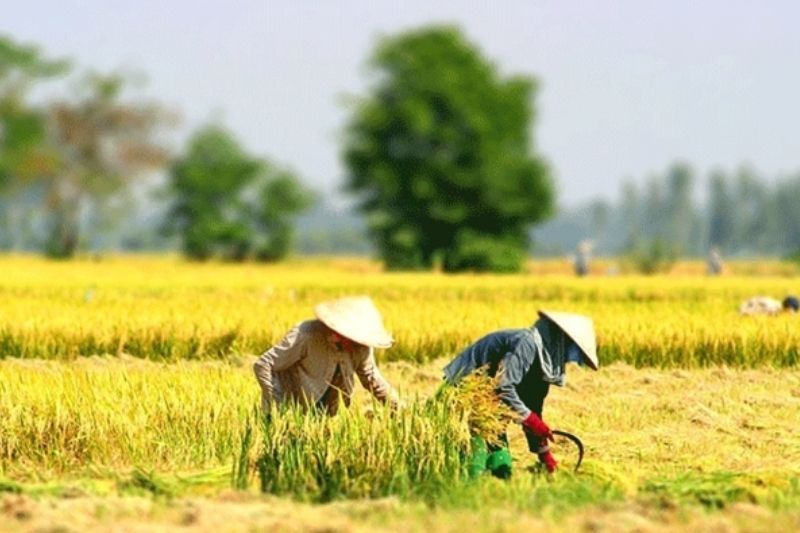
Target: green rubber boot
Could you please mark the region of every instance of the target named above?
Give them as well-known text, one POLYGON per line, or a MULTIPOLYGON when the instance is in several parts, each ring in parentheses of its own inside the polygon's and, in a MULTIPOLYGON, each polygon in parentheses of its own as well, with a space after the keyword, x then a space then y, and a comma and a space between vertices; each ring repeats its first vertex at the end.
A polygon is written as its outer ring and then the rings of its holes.
POLYGON ((488 447, 484 439, 479 436, 473 436, 471 442, 471 453, 468 465, 468 473, 470 478, 474 479, 481 475, 487 468, 487 461, 489 457, 488 447))
POLYGON ((486 468, 491 471, 492 475, 501 479, 506 479, 510 478, 512 471, 512 458, 508 447, 503 447, 489 453, 486 464, 486 468))

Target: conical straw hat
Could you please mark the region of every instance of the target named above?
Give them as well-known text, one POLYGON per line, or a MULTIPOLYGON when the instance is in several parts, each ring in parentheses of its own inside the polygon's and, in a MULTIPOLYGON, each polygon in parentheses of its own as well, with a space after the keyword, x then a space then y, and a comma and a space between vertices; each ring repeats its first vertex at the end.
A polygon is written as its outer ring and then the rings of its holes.
POLYGON ((316 317, 331 329, 343 336, 360 344, 377 348, 389 348, 393 342, 391 334, 385 329, 380 313, 368 296, 358 296, 356 297, 347 297, 321 303, 316 306, 314 310, 316 317))
POLYGON ((561 330, 575 342, 587 358, 590 367, 597 371, 599 365, 596 344, 596 336, 592 320, 588 317, 581 315, 570 313, 544 310, 540 310, 539 314, 555 323, 561 330))

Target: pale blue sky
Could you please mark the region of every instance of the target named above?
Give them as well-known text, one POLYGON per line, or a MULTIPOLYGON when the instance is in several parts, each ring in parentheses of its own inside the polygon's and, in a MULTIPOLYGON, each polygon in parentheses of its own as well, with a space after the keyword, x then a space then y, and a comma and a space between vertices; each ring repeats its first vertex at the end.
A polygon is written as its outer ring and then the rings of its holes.
POLYGON ((377 36, 426 23, 455 21, 507 72, 535 73, 541 83, 534 139, 555 170, 562 204, 572 205, 600 194, 614 197, 623 176, 641 179, 679 157, 689 161, 703 174, 718 164, 729 169, 748 161, 768 176, 800 170, 800 30, 800 1, 535 1, 461 2, 417 0, 304 2, 149 0, 42 1, 6 2, 0 22, 0 31, 23 41, 39 42, 49 54, 72 56, 79 65, 99 69, 140 69, 148 75, 147 93, 180 109, 184 119, 179 134, 181 141, 193 127, 219 116, 250 149, 295 168, 309 184, 326 191, 336 190, 342 178, 337 135, 347 117, 339 96, 364 91, 364 62, 377 36))

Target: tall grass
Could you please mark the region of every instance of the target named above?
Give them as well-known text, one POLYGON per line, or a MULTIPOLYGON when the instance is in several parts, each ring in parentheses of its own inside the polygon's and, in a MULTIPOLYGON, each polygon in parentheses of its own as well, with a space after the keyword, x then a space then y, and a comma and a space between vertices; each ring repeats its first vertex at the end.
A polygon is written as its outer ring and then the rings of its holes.
POLYGON ((257 461, 261 490, 272 494, 289 495, 305 500, 320 501, 347 498, 371 498, 392 495, 410 496, 437 493, 466 477, 464 467, 470 441, 465 416, 452 402, 440 401, 416 404, 397 412, 376 405, 370 416, 356 410, 345 410, 336 417, 290 409, 274 413, 262 423, 263 447, 257 461))

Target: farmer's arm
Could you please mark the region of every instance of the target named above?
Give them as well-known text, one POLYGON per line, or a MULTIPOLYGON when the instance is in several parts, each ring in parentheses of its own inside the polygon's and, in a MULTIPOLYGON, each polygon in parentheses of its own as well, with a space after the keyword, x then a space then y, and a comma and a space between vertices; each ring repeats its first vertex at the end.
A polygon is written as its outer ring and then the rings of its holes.
POLYGON ((517 345, 505 358, 502 366, 503 374, 498 373, 500 380, 497 391, 501 398, 521 416, 521 422, 530 451, 535 453, 550 473, 555 471, 558 464, 549 449, 548 440, 553 440, 553 433, 541 417, 543 402, 550 385, 537 378, 534 372, 538 369, 533 367, 539 354, 539 347, 534 343, 524 340, 517 345), (524 392, 529 403, 523 402, 517 391, 517 387, 524 381, 524 392), (529 394, 535 396, 536 400, 531 401, 529 394))
POLYGON ((303 351, 304 335, 300 332, 299 325, 292 328, 279 343, 273 346, 258 358, 253 367, 256 378, 262 391, 262 396, 264 404, 271 402, 274 397, 273 380, 274 372, 284 370, 301 359, 303 351))
POLYGON ((382 375, 377 367, 372 348, 370 348, 367 354, 364 358, 357 362, 356 371, 360 382, 365 388, 371 392, 376 399, 383 403, 388 403, 392 405, 397 405, 399 401, 395 391, 382 375))
MULTIPOLYGON (((537 412, 533 411, 525 401, 519 395, 518 388, 531 370, 539 354, 538 348, 535 344, 526 340, 522 340, 512 347, 504 357, 497 373, 498 383, 496 391, 501 400, 519 415, 519 421, 526 431, 531 431, 536 437, 552 440, 553 436, 550 429, 541 418, 537 412)), ((524 387, 532 386, 529 381, 524 387)))
POLYGON ((549 447, 546 439, 543 439, 535 434, 528 428, 523 426, 523 431, 525 436, 529 451, 535 454, 541 453, 547 450, 549 447))
POLYGON ((520 343, 509 351, 503 358, 496 374, 497 383, 496 392, 501 401, 518 414, 520 422, 526 420, 532 412, 520 398, 517 387, 525 376, 535 359, 536 353, 527 346, 520 343))

